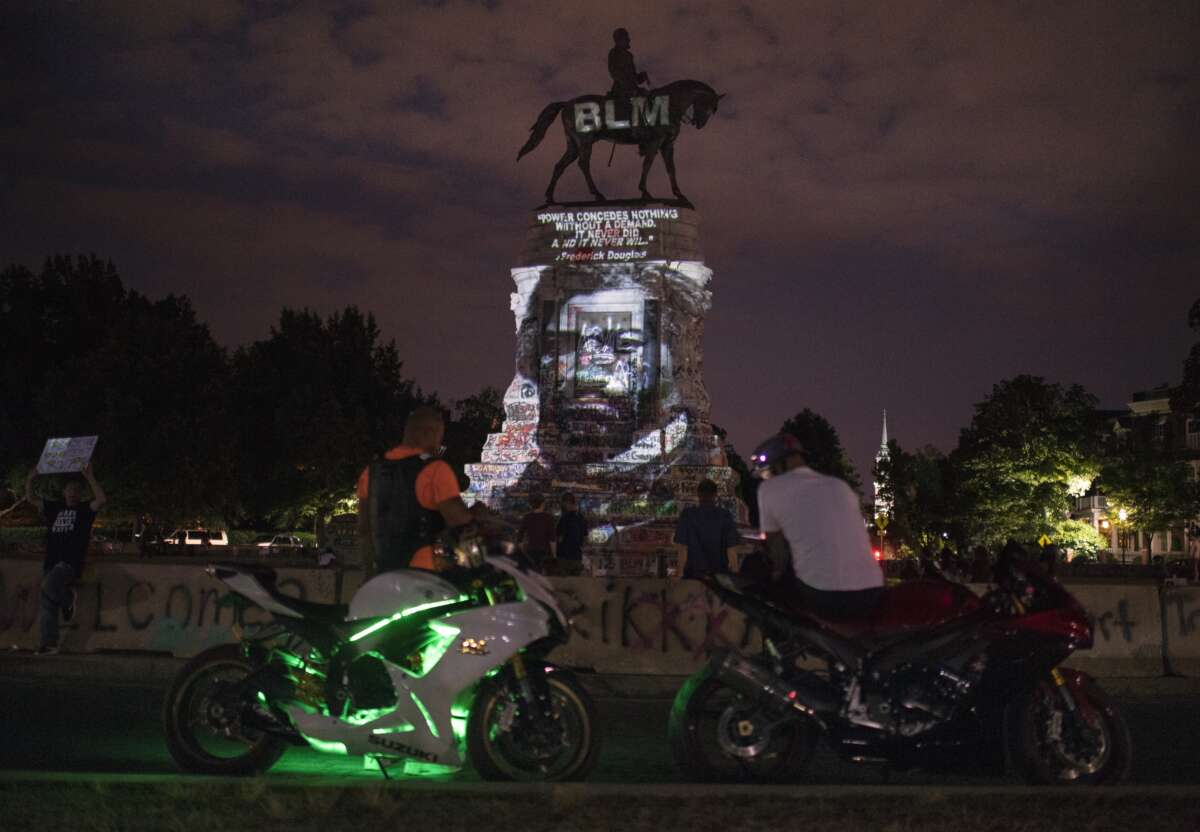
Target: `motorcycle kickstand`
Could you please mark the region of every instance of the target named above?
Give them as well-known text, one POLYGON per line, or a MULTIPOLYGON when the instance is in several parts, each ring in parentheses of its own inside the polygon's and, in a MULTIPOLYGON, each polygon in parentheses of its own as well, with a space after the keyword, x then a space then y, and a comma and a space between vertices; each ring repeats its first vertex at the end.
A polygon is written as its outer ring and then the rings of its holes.
POLYGON ((388 774, 387 767, 381 757, 374 757, 374 759, 378 769, 386 781, 389 781, 393 778, 388 774))

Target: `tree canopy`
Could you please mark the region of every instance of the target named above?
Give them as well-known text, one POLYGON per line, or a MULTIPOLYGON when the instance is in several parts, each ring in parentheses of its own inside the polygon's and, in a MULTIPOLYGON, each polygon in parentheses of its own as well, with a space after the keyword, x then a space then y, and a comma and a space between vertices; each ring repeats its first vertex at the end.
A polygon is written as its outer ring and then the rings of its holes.
POLYGON ((407 414, 423 398, 413 382, 403 377, 402 364, 393 342, 382 343, 375 319, 352 306, 323 318, 313 311, 284 309, 267 338, 236 351, 232 363, 231 401, 235 410, 239 514, 253 525, 298 526, 300 519, 330 512, 339 500, 350 497, 359 472, 374 456, 399 442, 407 414))
POLYGON ((18 265, 0 272, 0 437, 0 471, 19 494, 25 473, 36 460, 47 436, 100 435, 93 463, 109 495, 112 515, 150 515, 161 523, 210 522, 288 526, 328 513, 338 500, 350 496, 359 470, 376 454, 399 441, 407 412, 423 397, 413 381, 405 378, 395 344, 383 342, 373 317, 352 306, 323 318, 310 310, 284 309, 268 337, 228 355, 214 340, 185 297, 168 296, 155 301, 125 287, 114 265, 94 257, 50 257, 38 275, 18 265))
MULTIPOLYGON (((1191 468, 1179 451, 1171 430, 1172 426, 1183 426, 1170 420, 1160 425, 1148 417, 1132 420, 1130 427, 1113 436, 1102 468, 1098 490, 1106 496, 1110 520, 1124 510, 1126 527, 1151 532, 1160 531, 1183 524, 1200 514, 1200 484, 1193 479, 1191 468)), ((1146 534, 1147 549, 1151 544, 1151 536, 1146 534)))
POLYGON ((0 462, 10 482, 18 481, 39 456, 46 436, 100 435, 93 464, 107 485, 114 510, 156 514, 172 520, 224 512, 229 506, 232 460, 230 445, 213 439, 223 436, 227 401, 224 390, 229 377, 225 356, 185 298, 170 296, 156 302, 124 287, 112 263, 90 257, 48 259, 38 276, 17 265, 0 273, 0 348, 4 356, 0 387, 0 462))
POLYGON ((997 547, 1010 538, 1027 543, 1047 534, 1061 545, 1100 546, 1098 535, 1085 523, 1068 519, 1072 497, 1084 494, 1099 472, 1099 420, 1095 398, 1080 387, 1046 383, 1041 377, 1022 375, 996 384, 987 399, 977 404, 971 424, 963 430, 952 461, 959 468, 964 528, 971 541, 997 547))
POLYGON ((827 419, 810 409, 806 408, 784 422, 779 432, 794 435, 804 448, 807 463, 813 470, 843 479, 856 491, 861 491, 861 482, 857 473, 840 441, 837 431, 827 419))
POLYGON ((954 471, 947 456, 935 448, 928 446, 911 453, 904 451, 894 439, 888 442, 888 456, 878 462, 876 472, 880 485, 881 496, 890 502, 892 507, 886 528, 888 539, 916 550, 936 545, 947 538, 956 540, 960 537, 954 498, 954 471))
POLYGON ((482 449, 490 433, 500 432, 504 417, 503 392, 497 388, 488 386, 478 393, 455 402, 447 424, 445 440, 446 449, 445 458, 461 479, 465 479, 464 466, 480 461, 482 449))
POLYGON ((1188 325, 1196 334, 1197 340, 1192 346, 1184 362, 1182 381, 1172 399, 1172 406, 1178 411, 1200 417, 1200 298, 1191 305, 1188 316, 1188 325))

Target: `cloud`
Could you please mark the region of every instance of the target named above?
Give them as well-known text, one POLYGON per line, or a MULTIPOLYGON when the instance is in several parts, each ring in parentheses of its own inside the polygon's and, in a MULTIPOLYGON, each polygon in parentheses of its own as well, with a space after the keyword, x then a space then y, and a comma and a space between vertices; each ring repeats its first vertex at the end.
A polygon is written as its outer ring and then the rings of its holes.
POLYGON ((232 130, 220 128, 211 128, 186 124, 174 118, 166 118, 163 123, 166 143, 185 158, 207 167, 242 167, 263 161, 264 157, 257 144, 232 130))
MULTIPOLYGON (((979 355, 979 373, 1062 368, 1016 366, 1023 360, 1054 362, 1003 330, 1047 317, 1077 344, 1104 316, 1113 314, 1099 298, 1138 286, 1131 308, 1158 321, 1170 313, 1153 308, 1195 292, 1200 86, 1197 4, 797 3, 578 4, 537 2, 406 4, 155 4, 112 1, 44 7, 8 37, 30 57, 27 70, 0 87, 15 104, 0 116, 0 134, 12 163, 0 205, 13 220, 0 229, 4 252, 31 257, 89 247, 145 269, 145 288, 188 292, 230 343, 261 336, 283 303, 370 307, 456 395, 506 380, 508 266, 520 246, 526 210, 538 201, 565 141, 557 127, 518 166, 512 159, 544 104, 608 88, 605 60, 613 27, 629 27, 637 60, 657 84, 691 76, 727 92, 719 116, 700 132, 685 127, 676 155, 681 185, 704 214, 704 248, 718 280, 709 347, 722 356, 788 350, 786 310, 762 321, 752 312, 783 285, 806 295, 806 307, 835 310, 805 334, 804 350, 825 362, 785 394, 834 402, 850 420, 882 373, 908 374, 883 339, 910 344, 913 332, 957 339, 923 355, 919 373, 955 380, 953 392, 926 392, 946 407, 922 442, 945 440, 964 406, 962 355, 979 355), (417 337, 434 314, 453 345, 431 349, 417 337), (53 48, 69 32, 70 51, 53 48)), ((592 158, 599 185, 611 195, 633 194, 641 163, 632 149, 592 158)), ((748 411, 775 413, 783 393, 766 381, 748 411)), ((742 380, 717 359, 710 380, 731 397, 742 380)), ((1081 375, 1116 386, 1096 369, 1117 360, 1107 352, 1085 362, 1081 375)), ((583 178, 572 168, 562 178, 560 197, 582 198, 583 178)), ((1167 343, 1137 354, 1143 366, 1159 362, 1175 344, 1167 343)), ((656 162, 651 190, 666 193, 665 173, 656 162)))

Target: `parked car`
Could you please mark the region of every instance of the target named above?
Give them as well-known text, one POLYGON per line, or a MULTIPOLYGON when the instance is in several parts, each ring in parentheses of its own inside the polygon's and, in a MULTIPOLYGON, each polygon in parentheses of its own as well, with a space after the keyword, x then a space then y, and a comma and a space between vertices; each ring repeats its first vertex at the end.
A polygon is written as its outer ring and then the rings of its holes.
POLYGON ((300 538, 294 535, 280 534, 274 536, 268 540, 260 542, 256 545, 261 549, 272 550, 295 549, 302 549, 304 545, 300 538))
POLYGON ((229 545, 228 533, 223 530, 189 529, 178 529, 163 538, 162 542, 169 545, 208 545, 225 546, 229 545))

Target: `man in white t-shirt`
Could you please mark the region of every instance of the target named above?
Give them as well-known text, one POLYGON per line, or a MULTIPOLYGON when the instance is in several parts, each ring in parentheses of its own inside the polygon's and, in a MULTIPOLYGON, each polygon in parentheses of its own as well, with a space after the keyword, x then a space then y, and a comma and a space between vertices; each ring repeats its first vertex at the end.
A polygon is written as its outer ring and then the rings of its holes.
POLYGON ((765 534, 775 576, 786 576, 788 562, 796 580, 799 600, 815 614, 826 617, 850 617, 864 614, 876 607, 883 597, 883 572, 874 558, 856 494, 843 480, 816 472, 807 466, 802 448, 791 434, 779 434, 758 445, 752 456, 756 476, 764 479, 757 492, 761 532, 765 534))

